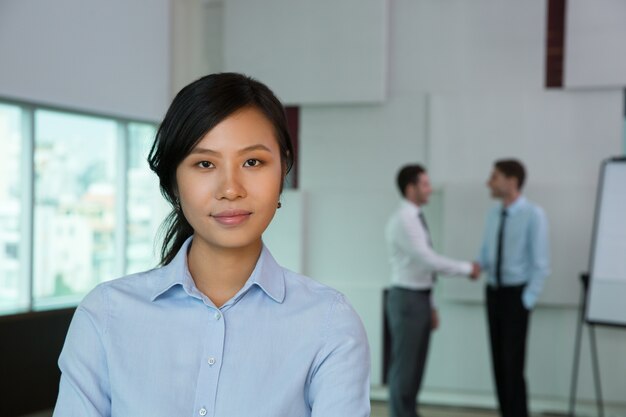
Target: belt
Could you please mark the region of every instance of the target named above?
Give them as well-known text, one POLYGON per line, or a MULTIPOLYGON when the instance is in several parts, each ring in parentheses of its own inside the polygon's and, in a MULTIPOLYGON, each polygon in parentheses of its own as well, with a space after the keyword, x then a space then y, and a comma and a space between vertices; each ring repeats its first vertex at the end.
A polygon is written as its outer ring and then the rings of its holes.
POLYGON ((429 295, 432 292, 431 288, 421 289, 414 289, 396 286, 392 286, 391 289, 393 290, 397 290, 411 292, 416 293, 429 295))

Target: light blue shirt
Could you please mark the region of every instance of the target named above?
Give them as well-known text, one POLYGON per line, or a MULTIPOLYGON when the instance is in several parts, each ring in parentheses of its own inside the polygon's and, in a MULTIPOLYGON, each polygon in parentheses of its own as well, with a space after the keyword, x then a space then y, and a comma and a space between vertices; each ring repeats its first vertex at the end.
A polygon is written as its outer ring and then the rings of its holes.
MULTIPOLYGON (((525 285, 522 297, 522 301, 527 309, 533 308, 541 292, 546 278, 550 273, 549 262, 548 223, 543 209, 521 196, 507 208, 507 217, 505 222, 501 271, 502 286, 525 285)), ((484 236, 478 261, 482 269, 487 272, 487 281, 489 286, 497 286, 495 275, 498 236, 503 206, 500 202, 490 210, 487 216, 484 236)))
POLYGON ((191 237, 167 266, 100 284, 87 296, 76 310, 59 361, 62 376, 54 417, 81 417, 104 416, 129 417, 145 416, 156 417, 206 416, 231 417, 365 417, 370 415, 369 388, 370 359, 367 339, 360 319, 343 295, 308 278, 282 268, 264 247, 254 270, 242 289, 219 309, 197 289, 187 267, 187 253, 191 237))

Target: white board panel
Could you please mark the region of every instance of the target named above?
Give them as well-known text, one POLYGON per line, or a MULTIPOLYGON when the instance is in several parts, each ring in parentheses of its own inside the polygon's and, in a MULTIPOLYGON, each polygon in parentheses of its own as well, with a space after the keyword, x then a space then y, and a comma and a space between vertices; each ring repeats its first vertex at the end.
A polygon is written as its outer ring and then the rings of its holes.
POLYGON ((279 264, 286 268, 299 273, 303 273, 304 269, 304 255, 303 248, 305 224, 305 196, 302 191, 292 190, 286 190, 282 192, 281 200, 282 206, 276 213, 272 221, 263 235, 263 241, 279 264))
POLYGON ((594 244, 591 262, 589 291, 588 295, 586 316, 588 321, 607 324, 626 326, 626 176, 626 157, 606 161, 603 166, 597 203, 594 233, 594 244))
POLYGON ((299 154, 300 184, 304 189, 333 190, 340 189, 369 191, 376 190, 384 190, 399 195, 395 184, 397 172, 402 165, 409 163, 426 163, 426 96, 422 94, 413 94, 408 96, 390 98, 384 105, 362 106, 302 106, 300 123, 300 150, 299 154))
POLYGON ((395 0, 391 8, 392 63, 390 67, 390 90, 392 94, 405 92, 483 91, 536 90, 543 87, 544 71, 546 5, 544 1, 450 0, 443 1, 421 0, 395 0))
POLYGON ((626 3, 622 0, 569 0, 567 4, 564 74, 564 86, 569 87, 616 87, 621 88, 626 85, 626 25, 626 3))
POLYGON ((245 0, 227 0, 224 4, 224 70, 242 72, 257 78, 272 88, 282 101, 291 104, 349 103, 381 102, 385 97, 386 84, 388 7, 387 0, 343 0, 338 2, 330 0, 268 0, 260 2, 245 0))
POLYGON ((536 184, 582 184, 595 185, 599 163, 608 155, 619 154, 622 150, 623 122, 623 92, 609 91, 515 93, 511 92, 474 94, 435 94, 430 101, 429 123, 430 127, 430 167, 431 177, 435 183, 476 181, 484 185, 496 159, 514 157, 521 159, 526 165, 529 182, 536 184))
POLYGON ((60 0, 52 2, 43 0, 2 0, 0 6, 0 96, 46 104, 146 120, 161 120, 169 103, 170 68, 169 55, 169 0, 157 0, 89 2, 78 0, 60 0))

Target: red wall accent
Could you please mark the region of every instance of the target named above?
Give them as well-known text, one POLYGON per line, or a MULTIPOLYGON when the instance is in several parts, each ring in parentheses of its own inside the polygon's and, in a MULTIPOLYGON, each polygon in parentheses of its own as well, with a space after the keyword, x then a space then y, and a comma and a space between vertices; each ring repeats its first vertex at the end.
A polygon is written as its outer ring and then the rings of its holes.
POLYGON ((563 88, 563 83, 565 48, 566 10, 567 0, 547 0, 547 8, 546 55, 546 63, 545 84, 546 88, 563 88))

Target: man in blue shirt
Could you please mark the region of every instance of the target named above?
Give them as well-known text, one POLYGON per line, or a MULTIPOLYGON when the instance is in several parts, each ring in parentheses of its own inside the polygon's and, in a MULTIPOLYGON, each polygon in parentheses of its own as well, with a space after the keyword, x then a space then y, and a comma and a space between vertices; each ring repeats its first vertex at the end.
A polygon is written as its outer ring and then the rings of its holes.
POLYGON ((493 369, 499 405, 502 417, 528 417, 526 385, 524 374, 527 332, 530 312, 536 303, 549 272, 548 223, 543 209, 527 200, 521 193, 525 178, 525 170, 520 161, 510 159, 496 161, 488 184, 492 197, 501 200, 487 215, 484 237, 478 261, 482 270, 487 272, 486 297, 493 369))

